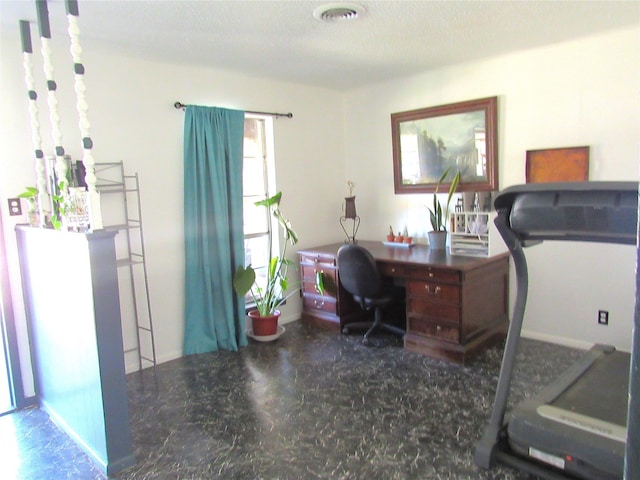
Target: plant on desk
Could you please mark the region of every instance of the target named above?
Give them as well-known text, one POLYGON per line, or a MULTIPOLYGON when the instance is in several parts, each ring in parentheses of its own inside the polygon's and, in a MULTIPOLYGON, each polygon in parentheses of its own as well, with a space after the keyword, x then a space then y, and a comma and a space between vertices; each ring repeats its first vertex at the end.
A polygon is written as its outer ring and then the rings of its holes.
POLYGON ((249 316, 252 320, 253 335, 258 336, 276 335, 280 313, 278 309, 295 291, 287 292, 289 288, 287 274, 289 266, 294 263, 286 258, 287 244, 295 245, 298 241, 298 236, 291 226, 290 222, 282 216, 279 207, 282 193, 278 192, 271 197, 255 203, 255 205, 267 208, 271 213, 268 217, 268 230, 272 231, 272 216, 276 218, 283 231, 283 240, 280 255, 273 255, 273 248, 271 236, 269 236, 268 248, 269 256, 266 275, 266 283, 263 287, 256 282, 256 273, 251 265, 238 267, 234 275, 233 284, 236 293, 243 298, 249 291, 257 308, 249 312, 249 316))
POLYGON ((394 242, 395 238, 395 235, 392 226, 389 226, 389 231, 386 237, 387 241, 390 242, 394 242))
POLYGON ((435 249, 444 249, 446 244, 447 229, 446 227, 448 220, 451 201, 460 181, 460 172, 458 171, 453 178, 449 188, 446 204, 444 210, 437 197, 440 186, 449 174, 450 167, 444 171, 437 184, 433 194, 433 208, 428 207, 430 214, 430 220, 433 231, 428 233, 430 248, 435 249))

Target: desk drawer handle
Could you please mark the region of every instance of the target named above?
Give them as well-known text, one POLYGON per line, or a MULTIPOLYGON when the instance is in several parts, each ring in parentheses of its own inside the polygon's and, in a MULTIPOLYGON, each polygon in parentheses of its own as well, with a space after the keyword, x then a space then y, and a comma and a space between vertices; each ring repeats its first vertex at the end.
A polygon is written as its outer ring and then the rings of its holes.
POLYGON ((325 302, 324 300, 318 301, 319 300, 314 300, 314 306, 319 309, 320 309, 324 306, 325 302))
POLYGON ((428 273, 429 278, 433 278, 434 277, 434 273, 433 272, 429 272, 429 275, 428 273))
POLYGON ((441 287, 439 286, 434 286, 436 287, 432 289, 430 285, 425 285, 425 289, 427 293, 427 294, 434 295, 440 295, 441 291, 441 287))
POLYGON ((440 325, 437 325, 436 327, 436 331, 439 332, 441 332, 442 328, 440 325))

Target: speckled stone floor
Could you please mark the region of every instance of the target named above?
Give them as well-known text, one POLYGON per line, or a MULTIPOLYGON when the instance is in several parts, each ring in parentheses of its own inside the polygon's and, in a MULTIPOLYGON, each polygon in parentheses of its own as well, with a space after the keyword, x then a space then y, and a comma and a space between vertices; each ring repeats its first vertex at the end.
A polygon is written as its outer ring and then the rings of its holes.
MULTIPOLYGON (((500 367, 502 347, 496 347, 479 356, 474 362, 464 367, 403 351, 400 341, 387 336, 385 347, 365 347, 357 334, 347 336, 295 322, 287 325, 283 337, 272 343, 252 342, 239 353, 219 352, 182 358, 127 376, 133 448, 138 464, 114 477, 118 479, 371 479, 529 479, 529 476, 506 467, 480 471, 472 462, 473 451, 489 416, 500 367)), ((29 409, 0 418, 0 440, 2 444, 2 479, 103 479, 85 454, 38 409, 29 409)), ((510 405, 536 393, 580 356, 580 351, 523 338, 511 390, 510 405)))

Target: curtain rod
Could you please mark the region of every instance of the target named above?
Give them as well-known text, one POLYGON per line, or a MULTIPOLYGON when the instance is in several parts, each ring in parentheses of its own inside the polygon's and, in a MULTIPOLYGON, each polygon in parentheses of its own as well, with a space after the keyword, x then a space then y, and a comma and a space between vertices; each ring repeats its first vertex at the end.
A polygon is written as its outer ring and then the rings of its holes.
MULTIPOLYGON (((261 115, 265 115, 272 116, 277 118, 279 117, 283 117, 292 118, 293 116, 292 112, 286 113, 269 112, 249 111, 245 111, 245 113, 261 115)), ((174 102, 174 107, 177 109, 183 109, 183 110, 188 106, 178 101, 174 102)))

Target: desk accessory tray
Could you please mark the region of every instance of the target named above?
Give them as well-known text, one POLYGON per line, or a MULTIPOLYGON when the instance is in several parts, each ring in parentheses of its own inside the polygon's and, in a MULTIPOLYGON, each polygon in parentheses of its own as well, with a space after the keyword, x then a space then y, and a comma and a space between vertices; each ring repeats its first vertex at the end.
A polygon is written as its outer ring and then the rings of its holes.
POLYGON ((416 244, 414 243, 409 243, 411 244, 397 242, 393 242, 383 241, 382 243, 386 246, 404 248, 408 248, 412 247, 416 244))

